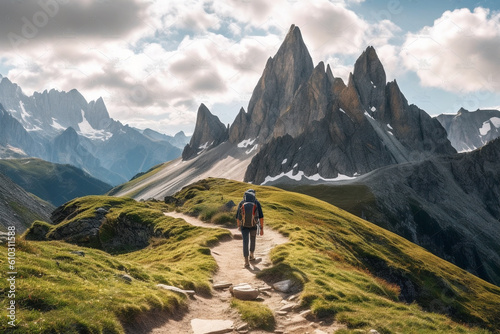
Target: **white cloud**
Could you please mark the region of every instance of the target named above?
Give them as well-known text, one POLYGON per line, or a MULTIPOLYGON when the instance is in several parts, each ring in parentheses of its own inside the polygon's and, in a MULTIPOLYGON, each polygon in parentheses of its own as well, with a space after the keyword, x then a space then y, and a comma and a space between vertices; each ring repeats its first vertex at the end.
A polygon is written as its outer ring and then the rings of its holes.
POLYGON ((452 11, 447 11, 429 27, 424 27, 418 34, 407 34, 401 53, 405 66, 409 69, 416 72, 423 86, 438 87, 451 92, 460 93, 467 93, 477 91, 491 91, 500 92, 500 82, 496 79, 496 75, 500 70, 498 59, 500 52, 500 13, 496 12, 492 13, 487 9, 478 7, 471 11, 465 8, 452 11))

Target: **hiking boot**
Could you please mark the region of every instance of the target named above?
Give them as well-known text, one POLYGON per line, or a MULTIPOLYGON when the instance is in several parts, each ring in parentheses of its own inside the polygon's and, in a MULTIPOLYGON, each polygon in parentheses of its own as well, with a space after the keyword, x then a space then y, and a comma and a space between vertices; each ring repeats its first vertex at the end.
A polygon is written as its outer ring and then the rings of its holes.
POLYGON ((249 262, 250 261, 255 261, 256 259, 253 252, 250 252, 249 262))
POLYGON ((245 257, 245 268, 246 268, 250 267, 249 258, 247 257, 245 257))

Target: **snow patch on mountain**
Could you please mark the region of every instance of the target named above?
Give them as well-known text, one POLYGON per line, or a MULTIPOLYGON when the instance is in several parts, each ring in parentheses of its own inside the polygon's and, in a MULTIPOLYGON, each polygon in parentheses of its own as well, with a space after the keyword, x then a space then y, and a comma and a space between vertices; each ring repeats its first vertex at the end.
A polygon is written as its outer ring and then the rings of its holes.
POLYGON ((237 146, 239 148, 247 148, 249 146, 253 145, 257 138, 252 139, 250 138, 248 139, 246 139, 238 143, 237 146))
POLYGON ((264 181, 261 185, 264 185, 270 182, 273 182, 282 178, 287 177, 292 180, 298 181, 302 181, 303 178, 310 181, 334 182, 340 181, 347 180, 355 179, 357 177, 350 177, 346 175, 340 174, 335 178, 326 178, 322 177, 319 173, 309 176, 305 175, 303 171, 299 171, 294 175, 293 169, 285 173, 283 172, 278 175, 274 176, 267 176, 264 181))
POLYGON ((85 115, 84 110, 81 110, 82 118, 82 122, 78 123, 78 128, 79 126, 80 131, 77 133, 87 138, 94 140, 98 140, 105 141, 112 137, 113 134, 104 130, 98 130, 94 129, 85 117, 85 115))

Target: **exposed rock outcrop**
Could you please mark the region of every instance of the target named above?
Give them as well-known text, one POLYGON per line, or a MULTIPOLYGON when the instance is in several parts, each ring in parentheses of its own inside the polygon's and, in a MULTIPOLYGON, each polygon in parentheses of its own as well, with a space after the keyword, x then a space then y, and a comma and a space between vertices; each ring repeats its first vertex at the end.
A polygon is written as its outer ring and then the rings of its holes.
POLYGON ((247 126, 243 129, 231 129, 231 142, 237 143, 245 139, 254 138, 258 138, 258 142, 265 142, 270 138, 274 130, 275 124, 278 118, 286 112, 292 102, 294 95, 302 84, 308 80, 313 71, 313 62, 303 40, 299 27, 292 25, 284 41, 275 56, 268 60, 262 75, 254 90, 248 106, 247 122, 242 122, 241 110, 237 117, 237 121, 232 127, 247 126))
POLYGON ((184 149, 182 156, 183 160, 187 160, 194 157, 201 152, 217 146, 228 139, 229 134, 228 129, 219 119, 217 116, 213 115, 205 105, 201 104, 198 110, 196 125, 194 132, 189 144, 184 149))

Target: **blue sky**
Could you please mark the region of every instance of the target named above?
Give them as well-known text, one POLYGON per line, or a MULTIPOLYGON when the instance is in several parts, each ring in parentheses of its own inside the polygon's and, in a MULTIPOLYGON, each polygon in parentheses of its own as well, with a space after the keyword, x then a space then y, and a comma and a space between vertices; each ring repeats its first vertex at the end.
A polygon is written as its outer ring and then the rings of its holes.
POLYGON ((26 94, 53 88, 68 91, 76 87, 89 101, 102 96, 112 117, 124 123, 141 128, 149 127, 164 133, 173 134, 178 131, 193 132, 198 104, 203 103, 225 123, 231 123, 241 107, 246 109, 251 94, 263 70, 267 58, 274 55, 292 23, 299 26, 314 62, 324 61, 332 67, 334 75, 346 80, 357 58, 368 45, 374 46, 385 68, 388 81, 396 79, 407 99, 432 115, 455 112, 461 107, 472 109, 500 106, 500 82, 496 78, 500 65, 500 6, 497 1, 435 0, 308 0, 192 0, 186 1, 162 0, 80 0, 28 0, 24 1, 1 1, 0 6, 0 73, 21 86, 26 94))

